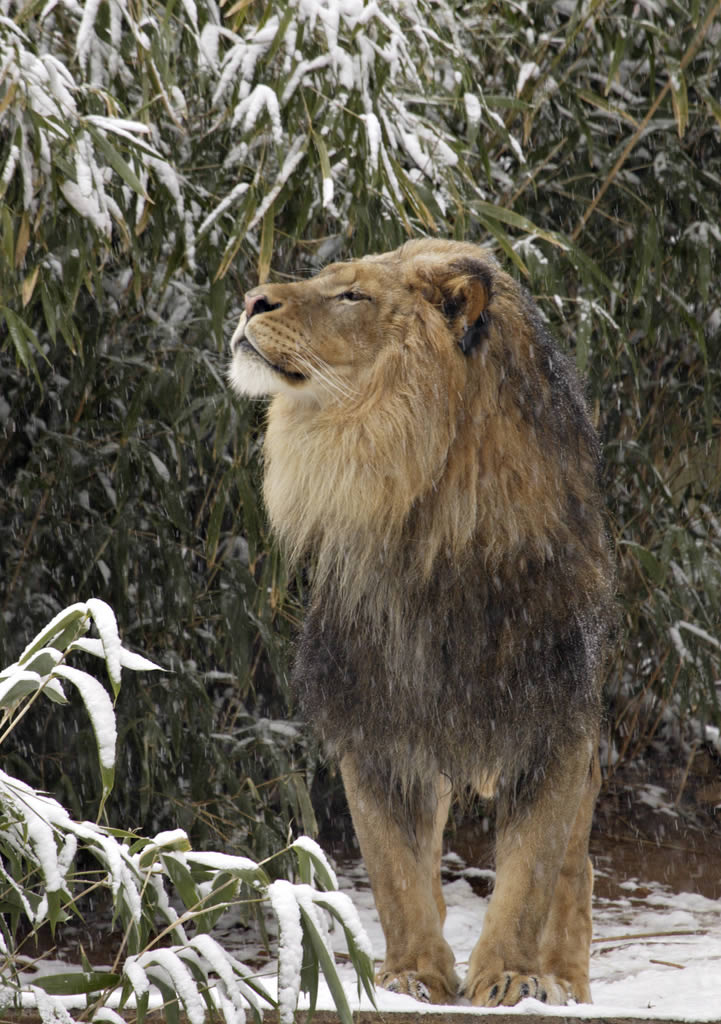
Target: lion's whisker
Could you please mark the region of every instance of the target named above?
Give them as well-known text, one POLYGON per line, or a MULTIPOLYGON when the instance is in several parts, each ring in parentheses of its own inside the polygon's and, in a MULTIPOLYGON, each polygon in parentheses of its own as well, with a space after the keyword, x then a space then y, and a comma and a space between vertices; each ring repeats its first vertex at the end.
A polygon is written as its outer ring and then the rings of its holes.
POLYGON ((358 394, 356 390, 351 388, 332 368, 329 364, 315 353, 305 352, 299 355, 299 359, 315 378, 325 385, 328 391, 344 398, 351 398, 358 394))

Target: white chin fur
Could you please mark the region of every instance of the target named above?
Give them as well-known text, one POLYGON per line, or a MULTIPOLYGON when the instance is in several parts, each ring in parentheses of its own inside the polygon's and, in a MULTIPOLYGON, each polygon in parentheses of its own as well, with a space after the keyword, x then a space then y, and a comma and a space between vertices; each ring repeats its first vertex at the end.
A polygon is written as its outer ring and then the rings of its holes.
POLYGON ((284 383, 280 377, 268 366, 252 355, 238 350, 234 355, 229 368, 228 377, 231 386, 240 396, 255 397, 263 397, 285 390, 284 383))

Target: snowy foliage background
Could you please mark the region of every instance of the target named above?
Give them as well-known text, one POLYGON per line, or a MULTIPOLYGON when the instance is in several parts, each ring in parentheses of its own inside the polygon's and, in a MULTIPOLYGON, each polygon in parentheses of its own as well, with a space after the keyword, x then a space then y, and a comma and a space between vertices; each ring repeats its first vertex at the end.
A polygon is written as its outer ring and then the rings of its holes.
MULTIPOLYGON (((606 487, 619 557, 622 616, 617 658, 609 677, 608 768, 643 757, 661 733, 683 744, 688 721, 719 721, 721 581, 721 298, 718 287, 721 240, 721 22, 718 2, 572 2, 503 5, 407 0, 284 0, 278 4, 101 0, 0 1, 0 282, 2 326, 0 360, 0 652, 9 664, 37 629, 67 604, 97 595, 114 607, 127 642, 171 671, 129 679, 118 707, 118 769, 126 781, 105 804, 113 823, 160 829, 176 826, 261 858, 279 847, 290 819, 310 833, 317 826, 308 793, 313 785, 332 809, 336 782, 321 771, 287 709, 284 674, 303 581, 289 580, 265 531, 258 495, 261 414, 230 399, 224 380, 226 346, 246 288, 267 277, 309 272, 331 259, 387 248, 414 234, 442 234, 488 242, 532 290, 554 331, 588 375, 590 397, 607 452, 606 487)), ((56 795, 80 819, 103 797, 83 702, 76 693, 65 716, 43 724, 30 713, 6 741, 8 769, 56 795)))

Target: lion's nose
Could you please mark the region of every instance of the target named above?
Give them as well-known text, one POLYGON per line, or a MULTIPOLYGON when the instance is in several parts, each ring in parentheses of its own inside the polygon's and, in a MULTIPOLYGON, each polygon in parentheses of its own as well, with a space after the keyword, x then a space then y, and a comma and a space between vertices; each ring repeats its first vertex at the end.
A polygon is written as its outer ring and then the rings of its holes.
POLYGON ((245 299, 245 310, 248 319, 257 314, 271 311, 278 308, 282 304, 271 302, 265 294, 261 293, 251 292, 246 294, 245 299))

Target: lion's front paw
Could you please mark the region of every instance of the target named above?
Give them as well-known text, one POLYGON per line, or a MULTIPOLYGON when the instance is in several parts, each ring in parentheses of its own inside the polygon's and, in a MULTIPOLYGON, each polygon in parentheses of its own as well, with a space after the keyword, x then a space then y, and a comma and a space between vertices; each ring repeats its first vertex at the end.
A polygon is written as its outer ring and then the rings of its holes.
POLYGON ((465 994, 471 1001, 473 1005, 491 1007, 514 1005, 528 996, 553 1005, 565 1005, 573 994, 570 987, 566 982, 551 975, 531 975, 510 971, 506 971, 495 975, 482 974, 471 981, 467 981, 464 987, 465 994))
POLYGON ((427 973, 421 973, 414 971, 402 971, 382 970, 376 976, 376 983, 389 991, 402 994, 407 994, 419 1001, 427 1003, 446 1004, 454 1001, 457 989, 457 984, 451 988, 440 976, 434 977, 427 973))

